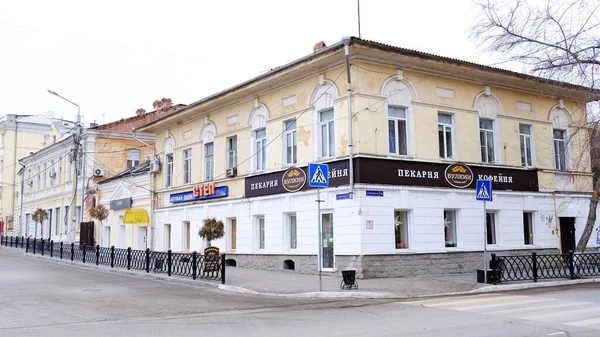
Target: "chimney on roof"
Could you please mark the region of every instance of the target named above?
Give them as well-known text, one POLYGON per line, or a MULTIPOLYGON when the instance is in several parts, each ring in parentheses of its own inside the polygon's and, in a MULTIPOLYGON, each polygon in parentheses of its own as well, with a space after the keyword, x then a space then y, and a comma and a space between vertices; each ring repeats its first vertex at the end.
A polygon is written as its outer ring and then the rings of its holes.
POLYGON ((327 47, 324 41, 320 41, 314 45, 313 50, 316 53, 318 51, 327 47))
POLYGON ((162 112, 171 110, 172 106, 172 100, 169 98, 162 98, 161 100, 157 100, 153 102, 153 107, 156 112, 162 112))
POLYGON ((99 125, 95 122, 91 122, 93 123, 90 123, 90 128, 94 128, 98 126, 99 125))
POLYGON ((136 115, 138 116, 142 116, 146 113, 145 109, 141 108, 140 108, 136 110, 136 115))

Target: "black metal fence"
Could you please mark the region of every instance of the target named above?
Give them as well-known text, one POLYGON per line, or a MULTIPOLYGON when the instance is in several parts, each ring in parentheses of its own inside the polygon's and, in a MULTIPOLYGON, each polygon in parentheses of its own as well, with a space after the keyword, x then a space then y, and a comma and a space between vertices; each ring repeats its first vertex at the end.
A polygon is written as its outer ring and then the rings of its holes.
POLYGON ((0 245, 23 249, 28 253, 46 255, 57 258, 85 263, 108 265, 112 268, 117 267, 138 270, 145 270, 146 272, 165 273, 169 276, 176 275, 190 277, 197 279, 219 280, 225 285, 225 254, 210 256, 201 255, 194 251, 190 254, 174 253, 170 250, 166 252, 153 252, 148 249, 144 250, 120 249, 113 246, 109 248, 97 246, 76 245, 73 243, 55 242, 42 239, 33 239, 22 237, 0 236, 0 245))
POLYGON ((511 281, 532 280, 536 282, 541 279, 566 278, 574 279, 592 276, 600 276, 600 253, 576 253, 571 252, 564 254, 537 254, 534 252, 529 255, 497 256, 492 253, 492 259, 490 263, 491 269, 496 273, 495 282, 511 281))

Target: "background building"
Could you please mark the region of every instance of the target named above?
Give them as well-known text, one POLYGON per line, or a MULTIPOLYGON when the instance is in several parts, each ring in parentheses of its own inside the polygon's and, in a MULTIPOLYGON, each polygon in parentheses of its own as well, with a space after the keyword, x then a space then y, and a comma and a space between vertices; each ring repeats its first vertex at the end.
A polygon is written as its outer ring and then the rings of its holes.
POLYGON ((50 111, 47 115, 17 115, 9 114, 0 118, 0 179, 1 183, 0 190, 0 234, 11 235, 21 235, 18 230, 13 231, 13 211, 20 194, 20 179, 17 172, 21 169, 20 159, 44 147, 52 144, 62 137, 68 136, 73 129, 74 124, 68 121, 53 118, 53 114, 50 111))

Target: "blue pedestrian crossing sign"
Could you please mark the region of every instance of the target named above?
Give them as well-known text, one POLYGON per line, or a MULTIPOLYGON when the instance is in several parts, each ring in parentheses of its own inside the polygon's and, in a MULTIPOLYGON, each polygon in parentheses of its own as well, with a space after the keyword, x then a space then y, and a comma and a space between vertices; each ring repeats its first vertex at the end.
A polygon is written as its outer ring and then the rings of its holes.
POLYGON ((326 164, 309 163, 309 186, 314 187, 328 187, 329 180, 328 173, 328 165, 326 164))
POLYGON ((476 185, 476 200, 481 201, 492 201, 492 188, 491 181, 489 180, 477 180, 476 185))

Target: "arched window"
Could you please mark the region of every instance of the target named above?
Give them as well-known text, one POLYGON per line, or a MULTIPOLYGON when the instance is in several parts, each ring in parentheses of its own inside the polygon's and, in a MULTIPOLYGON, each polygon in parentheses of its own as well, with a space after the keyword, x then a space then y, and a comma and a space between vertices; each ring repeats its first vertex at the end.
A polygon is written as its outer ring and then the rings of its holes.
POLYGON ((478 112, 479 116, 479 130, 481 162, 486 163, 496 163, 498 158, 500 158, 498 142, 497 138, 499 134, 498 127, 497 116, 503 113, 501 104, 498 98, 489 92, 489 88, 486 91, 479 94, 475 100, 475 108, 478 112))
POLYGON ((269 113, 265 105, 256 103, 254 108, 250 114, 249 123, 252 129, 251 153, 254 154, 252 162, 253 164, 252 171, 262 171, 267 169, 267 134, 266 125, 269 117, 269 113))
POLYGON ((208 122, 203 128, 201 132, 201 140, 204 146, 204 181, 210 181, 214 179, 215 164, 214 157, 214 141, 216 134, 216 128, 213 122, 208 122))
POLYGON ((388 153, 392 155, 408 155, 414 153, 414 134, 413 101, 418 100, 417 93, 413 85, 402 76, 401 73, 392 77, 385 81, 382 91, 382 96, 386 97, 385 110, 387 125, 387 133, 388 153))
POLYGON ((549 115, 549 119, 552 123, 553 129, 553 138, 554 158, 555 168, 558 170, 568 170, 568 148, 569 126, 572 122, 571 115, 566 109, 560 105, 557 105, 552 108, 549 115))
POLYGON ((165 187, 172 187, 174 182, 173 159, 173 152, 175 145, 173 138, 170 136, 164 139, 163 146, 163 150, 165 157, 165 166, 164 170, 165 176, 165 187))
POLYGON ((314 118, 317 122, 317 129, 315 133, 317 140, 315 143, 317 147, 316 152, 318 158, 323 158, 334 157, 336 154, 335 147, 336 143, 335 138, 335 110, 334 106, 335 100, 338 96, 338 90, 333 82, 326 80, 321 80, 319 84, 314 88, 311 96, 310 103, 313 107, 315 113, 314 118))

